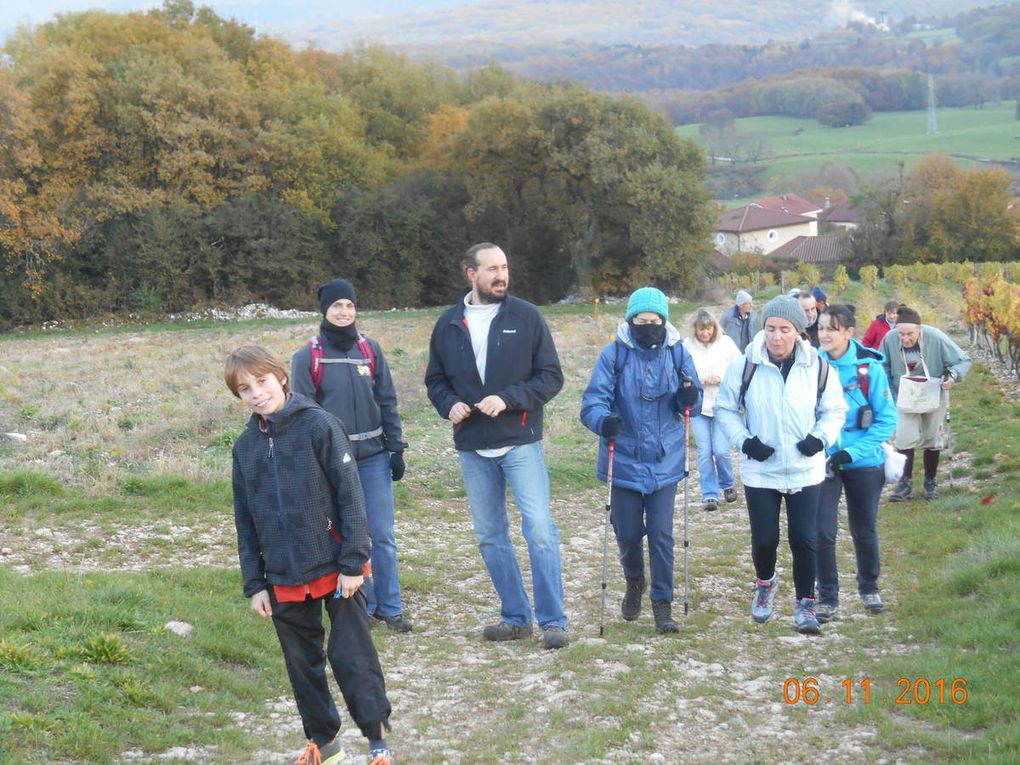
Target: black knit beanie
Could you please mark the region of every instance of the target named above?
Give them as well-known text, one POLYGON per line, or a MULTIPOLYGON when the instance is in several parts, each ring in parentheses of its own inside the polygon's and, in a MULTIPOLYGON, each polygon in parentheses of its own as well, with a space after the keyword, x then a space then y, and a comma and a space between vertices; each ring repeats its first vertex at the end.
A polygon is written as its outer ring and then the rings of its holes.
POLYGON ((347 299, 356 305, 357 303, 356 292, 352 284, 348 281, 344 279, 335 279, 319 287, 317 295, 320 305, 321 312, 324 316, 331 305, 338 300, 343 299, 347 299))

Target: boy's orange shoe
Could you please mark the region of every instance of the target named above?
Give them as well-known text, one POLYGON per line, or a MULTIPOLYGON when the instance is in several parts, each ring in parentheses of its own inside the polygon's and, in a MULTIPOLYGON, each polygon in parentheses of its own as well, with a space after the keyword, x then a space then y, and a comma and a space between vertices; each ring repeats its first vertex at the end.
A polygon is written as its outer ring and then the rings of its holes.
POLYGON ((319 748, 314 741, 309 741, 304 751, 295 763, 295 765, 339 765, 345 754, 339 742, 335 739, 319 748))

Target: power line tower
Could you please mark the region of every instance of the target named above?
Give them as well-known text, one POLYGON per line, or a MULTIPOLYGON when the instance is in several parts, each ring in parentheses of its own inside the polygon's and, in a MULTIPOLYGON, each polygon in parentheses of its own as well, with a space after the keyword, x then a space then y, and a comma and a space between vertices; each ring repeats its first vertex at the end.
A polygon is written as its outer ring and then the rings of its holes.
POLYGON ((934 78, 930 72, 928 78, 928 122, 927 135, 934 135, 938 133, 936 113, 935 82, 934 78))

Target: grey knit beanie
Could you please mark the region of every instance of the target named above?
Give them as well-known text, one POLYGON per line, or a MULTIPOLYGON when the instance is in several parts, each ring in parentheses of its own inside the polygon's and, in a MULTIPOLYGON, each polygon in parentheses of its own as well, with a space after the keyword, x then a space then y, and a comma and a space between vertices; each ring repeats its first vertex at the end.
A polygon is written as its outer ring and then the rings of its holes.
POLYGON ((806 326, 806 315, 798 300, 786 295, 781 295, 774 298, 765 305, 762 313, 763 323, 773 317, 788 320, 794 325, 798 333, 802 333, 806 326))

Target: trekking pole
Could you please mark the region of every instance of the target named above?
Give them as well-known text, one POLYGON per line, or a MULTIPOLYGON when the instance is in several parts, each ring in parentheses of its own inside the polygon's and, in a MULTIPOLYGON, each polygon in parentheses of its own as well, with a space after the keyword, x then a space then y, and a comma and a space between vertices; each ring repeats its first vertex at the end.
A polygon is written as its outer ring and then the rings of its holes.
POLYGON ((947 406, 945 419, 946 437, 945 441, 948 454, 948 459, 949 489, 953 490, 953 437, 951 425, 951 419, 949 407, 947 406))
POLYGON ((690 414, 690 406, 684 408, 685 439, 684 458, 684 485, 683 489, 684 497, 683 514, 684 518, 683 539, 684 557, 683 564, 684 586, 684 614, 687 615, 689 611, 689 590, 688 567, 689 534, 688 529, 689 484, 690 414))
POLYGON ((605 506, 601 588, 601 600, 599 624, 599 635, 603 637, 608 573, 608 531, 611 512, 611 500, 614 456, 615 452, 615 440, 608 440, 607 495, 605 506))

